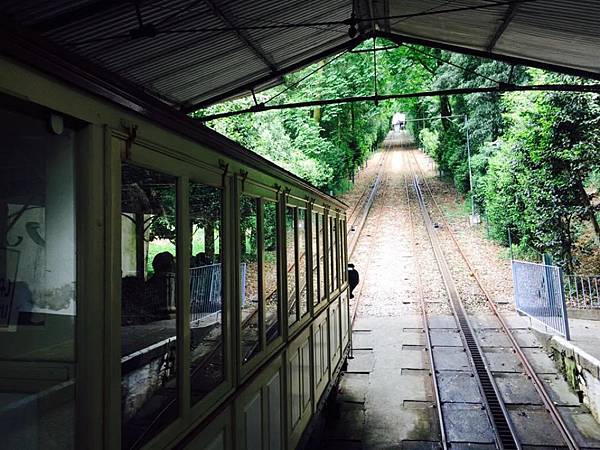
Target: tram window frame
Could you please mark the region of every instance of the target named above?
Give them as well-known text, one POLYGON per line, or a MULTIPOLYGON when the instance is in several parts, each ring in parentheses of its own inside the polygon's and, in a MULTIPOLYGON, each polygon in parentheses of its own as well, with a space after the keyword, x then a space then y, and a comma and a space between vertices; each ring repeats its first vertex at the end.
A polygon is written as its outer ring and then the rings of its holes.
POLYGON ((322 274, 323 274, 321 287, 322 287, 321 297, 320 302, 324 304, 328 303, 330 289, 329 288, 329 258, 328 244, 329 240, 329 223, 328 214, 325 212, 321 217, 322 222, 321 233, 321 241, 322 261, 320 262, 322 269, 322 274))
MULTIPOLYGON (((171 375, 171 379, 175 384, 175 392, 172 400, 168 401, 165 406, 161 406, 160 413, 152 413, 159 417, 166 411, 175 409, 171 418, 167 412, 165 423, 161 423, 158 429, 155 425, 129 438, 131 446, 125 446, 123 428, 125 424, 123 420, 123 409, 129 402, 122 400, 120 409, 121 441, 121 447, 125 450, 153 442, 170 429, 176 426, 177 422, 182 419, 182 407, 183 391, 182 387, 183 359, 183 353, 180 347, 184 336, 181 317, 183 299, 181 275, 185 269, 180 268, 181 258, 178 252, 181 248, 182 230, 180 219, 181 212, 181 179, 177 174, 163 168, 150 167, 136 163, 126 158, 121 162, 120 171, 120 200, 121 206, 119 210, 121 224, 127 223, 124 219, 123 208, 123 169, 126 165, 132 167, 131 171, 142 170, 152 171, 158 177, 163 176, 172 179, 172 193, 174 193, 174 210, 171 217, 175 222, 174 226, 175 240, 175 254, 171 259, 174 266, 174 291, 172 297, 174 312, 169 310, 169 316, 174 321, 175 329, 170 342, 166 344, 169 357, 174 346, 175 352, 173 366, 174 375, 171 375), (170 344, 175 341, 175 345, 170 344)), ((129 363, 134 359, 128 359, 140 353, 139 349, 123 356, 123 341, 125 326, 121 324, 124 316, 123 282, 127 277, 123 277, 123 254, 121 250, 120 264, 122 276, 121 280, 120 307, 119 336, 121 343, 120 359, 121 363, 120 378, 122 384, 124 379, 123 366, 124 361, 129 363)), ((146 250, 144 244, 143 248, 142 287, 142 295, 147 295, 149 283, 154 279, 160 282, 159 278, 144 278, 147 267, 146 253, 150 250, 146 250)), ((123 251, 123 225, 121 225, 120 246, 123 251)), ((139 248, 137 244, 133 252, 137 260, 139 248)), ((167 282, 166 294, 170 296, 170 282, 167 282)), ((160 342, 165 342, 164 337, 162 341, 149 342, 150 347, 160 342)), ((164 372, 169 372, 170 363, 166 363, 164 372)), ((129 291, 139 293, 139 287, 131 289, 129 291)), ((154 274, 161 273, 155 268, 154 274)), ((162 285, 154 282, 153 286, 158 286, 162 285)), ((127 390, 122 390, 122 395, 128 395, 123 393, 127 390)), ((147 400, 144 404, 151 404, 147 400)), ((136 270, 140 269, 138 263, 136 270)), ((145 363, 141 368, 147 367, 145 363)), ((164 205, 160 204, 160 210, 164 205)), ((159 216, 167 216, 165 213, 159 216)), ((155 292, 164 291, 160 289, 155 292)), ((168 308, 172 307, 170 303, 168 308)), ((141 405, 138 411, 142 409, 141 405)))
POLYGON ((285 308, 284 312, 288 329, 296 328, 300 321, 299 304, 299 294, 297 288, 298 281, 297 260, 298 249, 297 218, 297 206, 286 202, 285 206, 284 225, 284 247, 285 263, 286 295, 285 308), (290 267, 289 254, 290 234, 293 235, 294 246, 293 253, 293 269, 290 267), (294 302, 293 315, 290 311, 290 278, 293 279, 293 297, 292 301, 294 302), (288 229, 289 221, 288 222, 290 211, 292 216, 291 225, 291 233, 288 229), (295 319, 290 320, 290 316, 295 319))
MULTIPOLYGON (((98 282, 97 270, 88 270, 84 256, 98 249, 90 235, 100 230, 98 225, 88 234, 85 225, 89 223, 97 224, 98 210, 90 210, 90 201, 97 200, 97 190, 84 178, 97 168, 90 168, 91 152, 97 154, 88 139, 91 130, 75 118, 63 116, 65 129, 56 134, 49 127, 50 110, 32 105, 22 99, 1 95, 2 100, 11 99, 0 107, 1 116, 9 129, 4 140, 13 177, 26 183, 3 181, 10 185, 3 195, 3 220, 12 217, 11 225, 3 231, 4 271, 1 277, 13 285, 12 308, 6 308, 2 326, 3 355, 0 364, 8 380, 15 374, 33 370, 42 383, 33 378, 5 383, 4 393, 22 396, 19 400, 13 399, 13 406, 20 402, 20 408, 27 411, 14 425, 9 418, 2 442, 9 447, 16 441, 19 446, 36 449, 49 447, 78 448, 85 432, 86 421, 95 416, 94 411, 81 411, 90 397, 86 369, 98 366, 97 354, 91 357, 84 352, 89 342, 98 343, 96 330, 84 332, 84 324, 95 322, 96 302, 104 301, 97 291, 98 282), (25 266, 26 259, 34 259, 37 270, 60 272, 63 278, 67 271, 72 279, 50 280, 42 276, 34 293, 25 266), (34 164, 27 164, 27 171, 20 171, 18 160, 13 156, 18 153, 21 157, 33 160, 34 164), (30 198, 23 204, 18 196, 11 198, 13 188, 30 198), (22 224, 28 232, 30 224, 37 224, 31 234, 20 236, 22 224), (49 302, 45 305, 37 304, 35 296, 44 296, 49 302), (55 264, 63 264, 59 271, 47 264, 54 257, 55 264), (58 341, 62 341, 59 349, 46 353, 58 341), (27 302, 39 308, 33 315, 27 302), (56 236, 51 244, 50 227, 56 236), (10 206, 18 207, 16 214, 11 213, 10 206), (58 414, 54 414, 53 408, 64 409, 58 414), (41 246, 39 254, 30 250, 41 246), (62 372, 62 378, 52 375, 62 372), (83 290, 92 286, 91 293, 83 290)), ((2 412, 4 418, 11 416, 10 400, 1 405, 10 407, 2 412)))
POLYGON ((348 273, 347 266, 348 262, 347 255, 347 235, 346 222, 345 218, 340 220, 341 245, 341 264, 342 270, 341 269, 342 278, 342 285, 346 284, 348 280, 348 273))
MULTIPOLYGON (((262 269, 263 261, 261 252, 262 242, 262 201, 260 197, 254 193, 243 190, 237 198, 238 203, 237 218, 237 239, 238 253, 236 269, 237 274, 238 286, 237 304, 238 316, 237 331, 240 338, 238 343, 239 349, 239 361, 243 369, 249 366, 253 366, 253 361, 259 358, 260 354, 264 352, 264 343, 262 339, 264 331, 264 301, 262 275, 262 269), (248 360, 242 353, 241 343, 241 337, 244 330, 244 322, 242 314, 243 304, 249 300, 241 298, 242 294, 246 291, 246 287, 242 285, 242 277, 241 268, 243 263, 241 259, 242 254, 241 249, 243 236, 241 230, 241 218, 242 198, 249 198, 254 205, 256 217, 256 223, 254 227, 255 237, 256 275, 256 310, 252 315, 257 314, 256 323, 256 345, 258 346, 254 353, 247 356, 248 360)), ((247 273, 243 280, 248 280, 248 274, 247 273)))
MULTIPOLYGON (((269 203, 273 204, 275 208, 275 232, 276 246, 275 250, 276 262, 275 266, 276 272, 277 310, 277 319, 279 328, 278 335, 270 341, 268 336, 265 336, 267 354, 271 349, 280 345, 284 337, 284 327, 282 301, 283 300, 281 284, 282 272, 282 255, 281 226, 282 222, 281 217, 281 204, 278 193, 273 191, 269 196, 263 195, 263 219, 262 223, 264 228, 265 220, 265 211, 264 207, 269 203)), ((264 254, 267 253, 265 242, 265 231, 262 235, 263 239, 262 241, 263 261, 265 260, 264 254)), ((268 298, 266 288, 266 283, 263 275, 263 297, 268 298)), ((265 324, 265 333, 268 331, 265 324)), ((267 320, 265 315, 265 321, 267 320)))
POLYGON ((343 280, 342 249, 342 239, 341 220, 339 217, 335 219, 336 229, 336 262, 337 266, 336 289, 339 290, 343 284, 343 280))
POLYGON ((309 225, 310 225, 310 211, 305 205, 296 207, 297 248, 296 249, 296 263, 298 276, 297 279, 298 286, 301 282, 301 270, 304 270, 304 278, 305 286, 303 290, 299 285, 297 289, 298 293, 298 308, 300 321, 303 321, 306 317, 310 315, 312 308, 310 304, 310 278, 311 274, 309 258, 310 254, 309 225), (301 212, 303 212, 304 229, 302 234, 300 228, 300 221, 301 212), (300 254, 301 250, 300 246, 302 235, 303 235, 302 249, 304 250, 304 255, 300 254), (306 311, 302 309, 303 304, 304 299, 306 311), (302 265, 302 256, 304 256, 304 262, 302 265))
MULTIPOLYGON (((317 261, 318 275, 318 298, 313 298, 313 314, 316 315, 327 306, 329 294, 327 290, 327 278, 328 274, 326 258, 327 258, 326 245, 327 226, 325 211, 322 207, 313 207, 313 221, 317 218, 318 225, 315 231, 314 225, 312 228, 313 233, 317 231, 317 245, 318 257, 317 261)), ((313 286, 313 296, 315 291, 313 286)), ((315 258, 313 254, 313 261, 315 258)))
MULTIPOLYGON (((206 183, 194 177, 188 180, 188 211, 187 223, 191 223, 191 189, 194 184, 217 190, 220 192, 220 202, 219 227, 218 231, 219 257, 221 284, 221 290, 220 294, 221 300, 221 334, 222 356, 222 379, 220 383, 214 386, 211 392, 218 388, 227 378, 227 358, 230 357, 229 345, 227 343, 227 336, 231 334, 228 323, 226 319, 229 307, 225 293, 228 290, 227 283, 229 271, 226 265, 226 249, 227 233, 224 228, 225 218, 226 190, 221 186, 214 186, 206 183)), ((189 386, 189 391, 191 406, 192 409, 206 397, 210 392, 194 401, 192 377, 190 373, 189 386)), ((190 333, 190 344, 193 342, 191 324, 191 316, 190 319, 184 322, 185 333, 190 333)), ((186 286, 191 286, 191 261, 194 256, 192 251, 188 260, 190 261, 190 268, 184 273, 189 274, 190 279, 182 283, 186 286)), ((183 368, 189 372, 192 370, 192 353, 190 349, 189 361, 190 361, 189 367, 183 368)), ((191 314, 192 300, 191 289, 189 295, 189 304, 186 310, 191 314)), ((190 237, 189 248, 193 250, 193 234, 190 226, 190 237)), ((215 249, 213 246, 213 261, 214 263, 215 249)))
POLYGON ((329 278, 330 282, 329 291, 330 295, 335 294, 339 288, 339 283, 338 278, 339 274, 337 256, 338 253, 336 248, 338 239, 337 237, 338 229, 336 222, 337 218, 335 215, 329 215, 329 235, 330 239, 328 251, 329 259, 330 274, 329 278))
POLYGON ((310 269, 311 283, 311 298, 313 310, 317 308, 321 300, 320 291, 320 276, 321 278, 319 263, 320 256, 319 245, 319 212, 313 208, 310 213, 311 215, 310 225, 311 233, 310 237, 311 247, 310 269))
MULTIPOLYGON (((238 179, 239 184, 236 197, 236 230, 239 230, 240 210, 239 206, 241 196, 246 196, 254 198, 258 204, 257 229, 258 282, 259 332, 260 349, 248 361, 244 362, 240 342, 235 342, 240 377, 242 381, 248 378, 282 343, 284 338, 283 303, 283 291, 281 287, 282 271, 282 256, 281 229, 282 225, 280 207, 281 203, 278 192, 247 178, 242 184, 238 179), (266 338, 267 328, 265 313, 265 293, 264 264, 265 256, 264 207, 267 202, 275 204, 276 216, 277 257, 276 268, 278 304, 277 318, 279 325, 279 335, 270 341, 266 338)), ((236 325, 238 333, 241 333, 241 322, 240 281, 237 281, 236 297, 236 325)), ((236 261, 240 263, 239 244, 239 231, 236 231, 235 245, 236 261)), ((237 280, 240 280, 239 263, 234 271, 237 280)))
MULTIPOLYGON (((286 218, 289 208, 294 209, 294 237, 295 241, 294 248, 294 274, 295 286, 294 293, 296 305, 294 309, 294 322, 289 320, 291 316, 286 309, 287 321, 288 336, 294 334, 298 329, 303 327, 313 316, 313 309, 310 303, 310 294, 307 287, 305 293, 307 304, 307 312, 302 316, 300 306, 300 292, 298 288, 299 280, 299 235, 298 224, 299 210, 305 210, 305 227, 309 224, 310 216, 310 209, 307 201, 299 198, 288 195, 284 202, 285 204, 286 218)), ((286 275, 289 266, 287 246, 288 241, 287 230, 287 217, 284 221, 285 230, 283 234, 285 235, 285 267, 286 275)), ((304 243, 305 253, 310 247, 309 234, 305 229, 304 237, 305 241, 304 243)), ((306 272, 306 278, 307 284, 310 284, 309 276, 310 276, 308 260, 304 260, 304 269, 306 272)), ((286 276, 286 307, 289 308, 289 277, 286 276)))
MULTIPOLYGON (((177 328, 177 358, 179 362, 177 394, 179 399, 179 406, 176 419, 155 435, 145 445, 151 447, 164 447, 196 422, 208 416, 212 410, 222 403, 224 396, 234 388, 234 355, 232 303, 232 292, 230 288, 232 251, 230 234, 227 230, 231 229, 233 218, 230 213, 232 205, 232 176, 223 176, 222 169, 197 161, 183 160, 173 157, 174 150, 162 146, 156 142, 149 143, 140 139, 130 147, 122 133, 111 130, 106 132, 111 142, 111 151, 108 163, 110 169, 106 179, 113 194, 110 202, 105 204, 105 211, 111 219, 111 234, 113 238, 108 250, 114 260, 121 261, 120 218, 121 166, 124 162, 147 169, 171 175, 177 178, 176 197, 176 220, 178 232, 176 239, 177 288, 176 293, 179 307, 176 312, 177 328), (183 232, 185 223, 189 225, 189 185, 191 181, 222 189, 222 240, 223 278, 222 295, 224 328, 223 343, 224 356, 223 381, 193 405, 190 401, 190 334, 181 324, 190 324, 190 289, 180 289, 189 282, 191 236, 183 232)), ((112 445, 118 445, 121 425, 121 388, 120 333, 121 275, 120 264, 111 264, 109 288, 117 302, 111 316, 114 322, 109 325, 109 333, 113 348, 109 357, 110 368, 105 379, 111 400, 116 406, 112 410, 110 424, 112 445)))

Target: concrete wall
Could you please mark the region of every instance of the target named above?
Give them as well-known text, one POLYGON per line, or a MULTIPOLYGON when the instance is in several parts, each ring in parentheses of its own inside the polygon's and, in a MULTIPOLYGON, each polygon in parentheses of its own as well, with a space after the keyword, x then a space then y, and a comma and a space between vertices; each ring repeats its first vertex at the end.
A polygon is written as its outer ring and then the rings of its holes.
POLYGON ((557 366, 564 375, 570 386, 579 396, 585 406, 587 406, 597 422, 600 422, 600 361, 575 346, 561 337, 555 336, 550 338, 546 335, 538 334, 538 337, 548 351, 552 353, 553 358, 557 366))

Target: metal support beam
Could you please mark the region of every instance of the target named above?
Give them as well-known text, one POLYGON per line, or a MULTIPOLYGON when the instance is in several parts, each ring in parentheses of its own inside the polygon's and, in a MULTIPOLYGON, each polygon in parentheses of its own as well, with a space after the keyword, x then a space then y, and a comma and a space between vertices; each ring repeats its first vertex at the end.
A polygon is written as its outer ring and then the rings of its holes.
POLYGON ((232 28, 241 42, 257 56, 261 59, 266 66, 274 73, 278 71, 277 67, 271 59, 265 54, 263 50, 258 47, 258 45, 254 44, 248 33, 244 30, 238 29, 238 25, 236 24, 228 17, 223 12, 218 6, 215 0, 204 0, 206 4, 210 7, 212 11, 228 28, 232 28))
MULTIPOLYGON (((434 97, 453 95, 465 95, 479 93, 498 93, 524 91, 546 91, 569 92, 587 92, 600 93, 600 84, 589 85, 569 84, 546 84, 542 85, 506 85, 490 87, 468 88, 458 88, 442 90, 407 93, 366 96, 360 96, 332 99, 316 100, 281 104, 267 105, 262 103, 246 109, 221 113, 212 115, 194 118, 194 120, 205 122, 217 119, 248 113, 253 113, 271 110, 278 110, 320 106, 336 104, 343 104, 359 102, 372 102, 377 103, 384 100, 413 98, 434 97)), ((455 117, 454 116, 443 116, 445 117, 455 117)))
POLYGON ((488 52, 492 52, 496 45, 498 41, 507 28, 514 17, 518 7, 518 3, 513 3, 509 5, 500 25, 497 29, 494 35, 490 41, 486 49, 488 52))

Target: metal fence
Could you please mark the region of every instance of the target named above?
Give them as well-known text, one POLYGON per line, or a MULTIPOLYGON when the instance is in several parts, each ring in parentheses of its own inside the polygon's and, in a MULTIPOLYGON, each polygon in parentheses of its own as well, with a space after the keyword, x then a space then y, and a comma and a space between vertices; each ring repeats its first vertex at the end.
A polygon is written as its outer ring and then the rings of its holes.
POLYGON ((513 261, 512 265, 515 302, 517 311, 525 314, 546 327, 563 336, 568 340, 570 338, 567 313, 563 287, 562 270, 557 266, 519 261, 513 261))
POLYGON ((600 309, 600 276, 594 275, 585 276, 583 275, 567 275, 565 278, 565 285, 564 287, 567 304, 569 308, 580 309, 600 309))
MULTIPOLYGON (((221 264, 212 264, 198 267, 190 268, 190 323, 192 328, 208 325, 215 322, 222 310, 221 290, 222 282, 222 275, 221 264)), ((247 263, 242 263, 240 267, 241 279, 241 296, 242 306, 245 302, 245 284, 247 268, 247 263)))

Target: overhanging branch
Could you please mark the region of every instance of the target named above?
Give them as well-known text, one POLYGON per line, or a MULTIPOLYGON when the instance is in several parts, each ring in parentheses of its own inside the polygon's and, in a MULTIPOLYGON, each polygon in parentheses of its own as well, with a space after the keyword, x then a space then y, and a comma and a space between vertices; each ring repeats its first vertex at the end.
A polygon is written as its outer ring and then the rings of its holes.
POLYGON ((360 102, 378 102, 384 100, 410 98, 415 98, 457 95, 464 95, 482 93, 499 93, 523 91, 555 91, 564 92, 593 93, 600 93, 600 84, 584 85, 565 84, 517 85, 502 84, 498 86, 474 88, 459 88, 442 90, 408 93, 349 97, 334 99, 315 100, 303 102, 298 102, 273 105, 258 104, 246 109, 226 112, 194 118, 196 120, 203 122, 249 113, 253 113, 271 110, 277 110, 319 106, 360 102))

